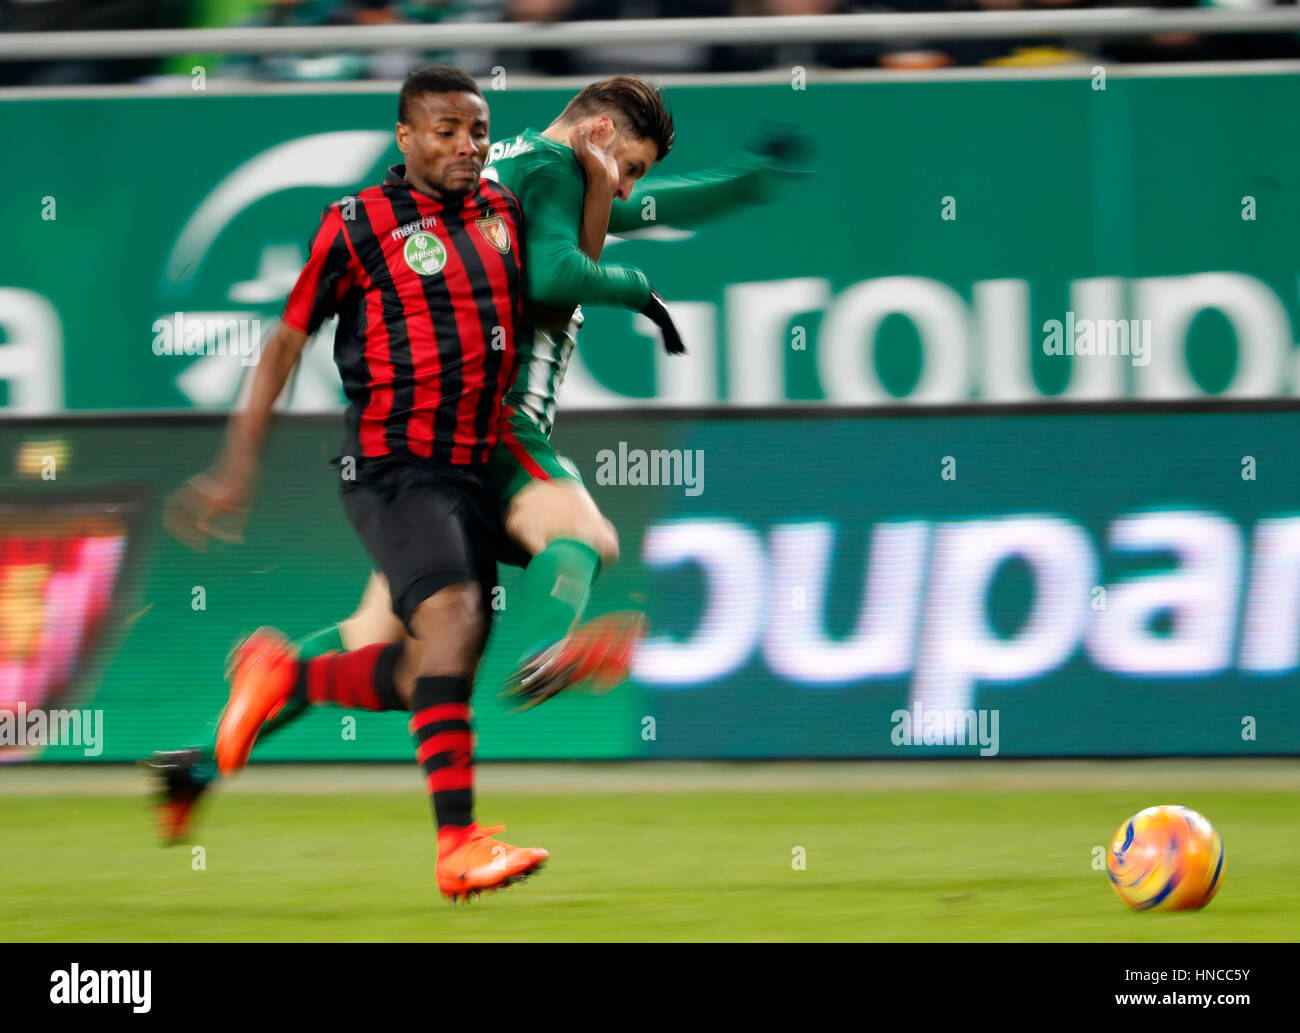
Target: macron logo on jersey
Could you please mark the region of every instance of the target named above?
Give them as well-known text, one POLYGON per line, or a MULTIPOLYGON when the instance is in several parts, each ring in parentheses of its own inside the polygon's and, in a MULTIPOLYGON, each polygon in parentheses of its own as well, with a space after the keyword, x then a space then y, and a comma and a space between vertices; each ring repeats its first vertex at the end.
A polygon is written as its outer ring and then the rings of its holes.
POLYGON ((399 241, 417 232, 435 227, 437 223, 436 217, 427 214, 420 219, 412 221, 391 231, 390 236, 392 240, 399 241))

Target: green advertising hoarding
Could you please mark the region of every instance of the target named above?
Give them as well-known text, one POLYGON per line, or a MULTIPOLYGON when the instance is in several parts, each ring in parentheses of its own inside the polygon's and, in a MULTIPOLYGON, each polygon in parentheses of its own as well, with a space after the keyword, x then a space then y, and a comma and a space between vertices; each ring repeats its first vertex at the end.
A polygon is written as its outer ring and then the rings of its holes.
MULTIPOLYGON (((520 647, 516 570, 503 569, 499 611, 473 704, 484 759, 852 757, 1293 754, 1300 751, 1300 512, 1294 451, 1300 408, 1274 403, 1243 411, 1015 409, 693 414, 562 418, 556 436, 621 534, 622 561, 599 580, 590 613, 643 605, 652 629, 635 658, 632 681, 606 696, 570 694, 516 715, 495 694, 520 647)), ((220 421, 136 419, 110 421, 24 421, 0 425, 4 477, 0 537, 0 708, 98 710, 104 733, 92 751, 73 743, 44 750, 46 760, 131 760, 199 737, 224 703, 223 658, 238 634, 269 623, 296 637, 349 614, 370 568, 340 506, 331 458, 341 437, 335 418, 290 417, 277 433, 245 545, 192 554, 160 530, 160 499, 214 455, 220 421)), ((411 754, 403 716, 320 709, 258 750, 261 760, 403 760, 411 754)))
MULTIPOLYGON (((661 171, 683 172, 722 160, 753 139, 764 118, 797 124, 816 144, 807 163, 817 174, 783 182, 767 203, 691 229, 656 225, 608 246, 606 259, 640 264, 671 303, 691 352, 685 361, 663 357, 648 324, 629 312, 593 308, 563 397, 566 409, 831 401, 843 405, 1070 399, 1288 395, 1296 392, 1300 215, 1300 145, 1291 114, 1300 107, 1300 76, 1270 74, 1184 75, 1033 80, 852 82, 679 87, 671 91, 679 141, 661 171), (1097 323, 1098 340, 1078 339, 1079 348, 1138 351, 1101 360, 1051 353, 1049 325, 1097 323)), ((217 329, 193 342, 198 354, 157 354, 160 329, 180 318, 210 328, 232 319, 253 336, 268 332, 300 267, 322 206, 379 181, 386 165, 400 159, 393 140, 394 95, 340 92, 0 100, 0 124, 13 156, 0 171, 0 209, 8 245, 0 257, 0 405, 15 413, 228 407, 252 359, 221 352, 217 329)), ((556 88, 488 90, 497 139, 550 122, 569 94, 556 88)), ((292 386, 289 404, 296 411, 333 411, 343 400, 330 354, 329 323, 292 386)))

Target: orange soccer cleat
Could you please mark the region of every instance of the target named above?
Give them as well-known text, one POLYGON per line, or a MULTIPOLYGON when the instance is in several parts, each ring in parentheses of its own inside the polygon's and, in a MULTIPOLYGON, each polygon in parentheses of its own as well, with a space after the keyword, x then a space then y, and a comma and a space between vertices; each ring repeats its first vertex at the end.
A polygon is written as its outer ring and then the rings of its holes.
POLYGON ((512 676, 504 694, 522 699, 520 710, 528 709, 550 699, 565 689, 586 681, 598 691, 608 691, 628 678, 635 647, 644 636, 648 625, 644 615, 631 610, 603 615, 579 626, 557 644, 525 661, 512 676))
POLYGON ((515 847, 491 838, 493 834, 504 831, 504 826, 482 828, 475 823, 466 828, 446 827, 439 831, 436 875, 439 891, 454 904, 459 900, 467 901, 482 894, 508 887, 527 878, 542 868, 550 855, 544 849, 515 847))
POLYGON ((296 656, 287 638, 273 628, 261 628, 254 632, 233 650, 228 661, 227 676, 231 683, 230 697, 218 727, 215 750, 218 767, 222 775, 228 776, 244 768, 263 723, 277 714, 288 700, 295 686, 298 669, 296 656))

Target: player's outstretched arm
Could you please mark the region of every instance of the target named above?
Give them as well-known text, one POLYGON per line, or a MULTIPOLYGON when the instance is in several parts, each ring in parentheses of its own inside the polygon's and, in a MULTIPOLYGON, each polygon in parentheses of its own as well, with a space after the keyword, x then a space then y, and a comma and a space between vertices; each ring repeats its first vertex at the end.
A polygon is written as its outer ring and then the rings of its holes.
POLYGON ((212 538, 239 542, 259 475, 262 452, 272 419, 272 410, 307 342, 325 320, 339 311, 339 307, 356 283, 342 212, 338 204, 327 206, 312 241, 309 257, 286 301, 283 320, 262 349, 246 407, 231 417, 219 459, 209 470, 194 477, 168 500, 164 516, 165 526, 184 543, 203 552, 212 538))
POLYGON ((690 173, 649 177, 638 183, 627 201, 614 203, 609 222, 609 232, 617 234, 647 229, 659 225, 692 226, 763 201, 762 181, 765 165, 761 159, 753 155, 739 154, 727 163, 690 173))
POLYGON ((801 162, 810 147, 802 134, 768 124, 749 149, 737 153, 724 163, 691 173, 645 178, 638 183, 628 200, 613 204, 609 224, 610 233, 627 233, 657 225, 692 226, 768 200, 777 182, 782 179, 807 174, 794 171, 788 166, 801 162))
POLYGON ((264 347, 254 372, 250 396, 246 407, 230 417, 223 446, 214 466, 192 478, 168 500, 163 517, 167 529, 185 544, 204 552, 212 538, 239 542, 257 482, 265 443, 273 417, 273 407, 302 353, 309 336, 281 323, 264 347))

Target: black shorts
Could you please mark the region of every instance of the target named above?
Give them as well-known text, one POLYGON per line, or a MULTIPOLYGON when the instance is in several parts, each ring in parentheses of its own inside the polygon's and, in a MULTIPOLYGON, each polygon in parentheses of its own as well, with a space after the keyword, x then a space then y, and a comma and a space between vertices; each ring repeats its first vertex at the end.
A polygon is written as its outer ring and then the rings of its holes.
POLYGON ((364 460, 358 464, 355 480, 342 480, 341 494, 344 508, 374 564, 388 579, 394 613, 410 631, 410 619, 420 604, 439 590, 458 583, 475 582, 479 585, 485 623, 491 612, 491 594, 497 583, 496 556, 502 536, 482 469, 419 464, 417 460, 364 460))

